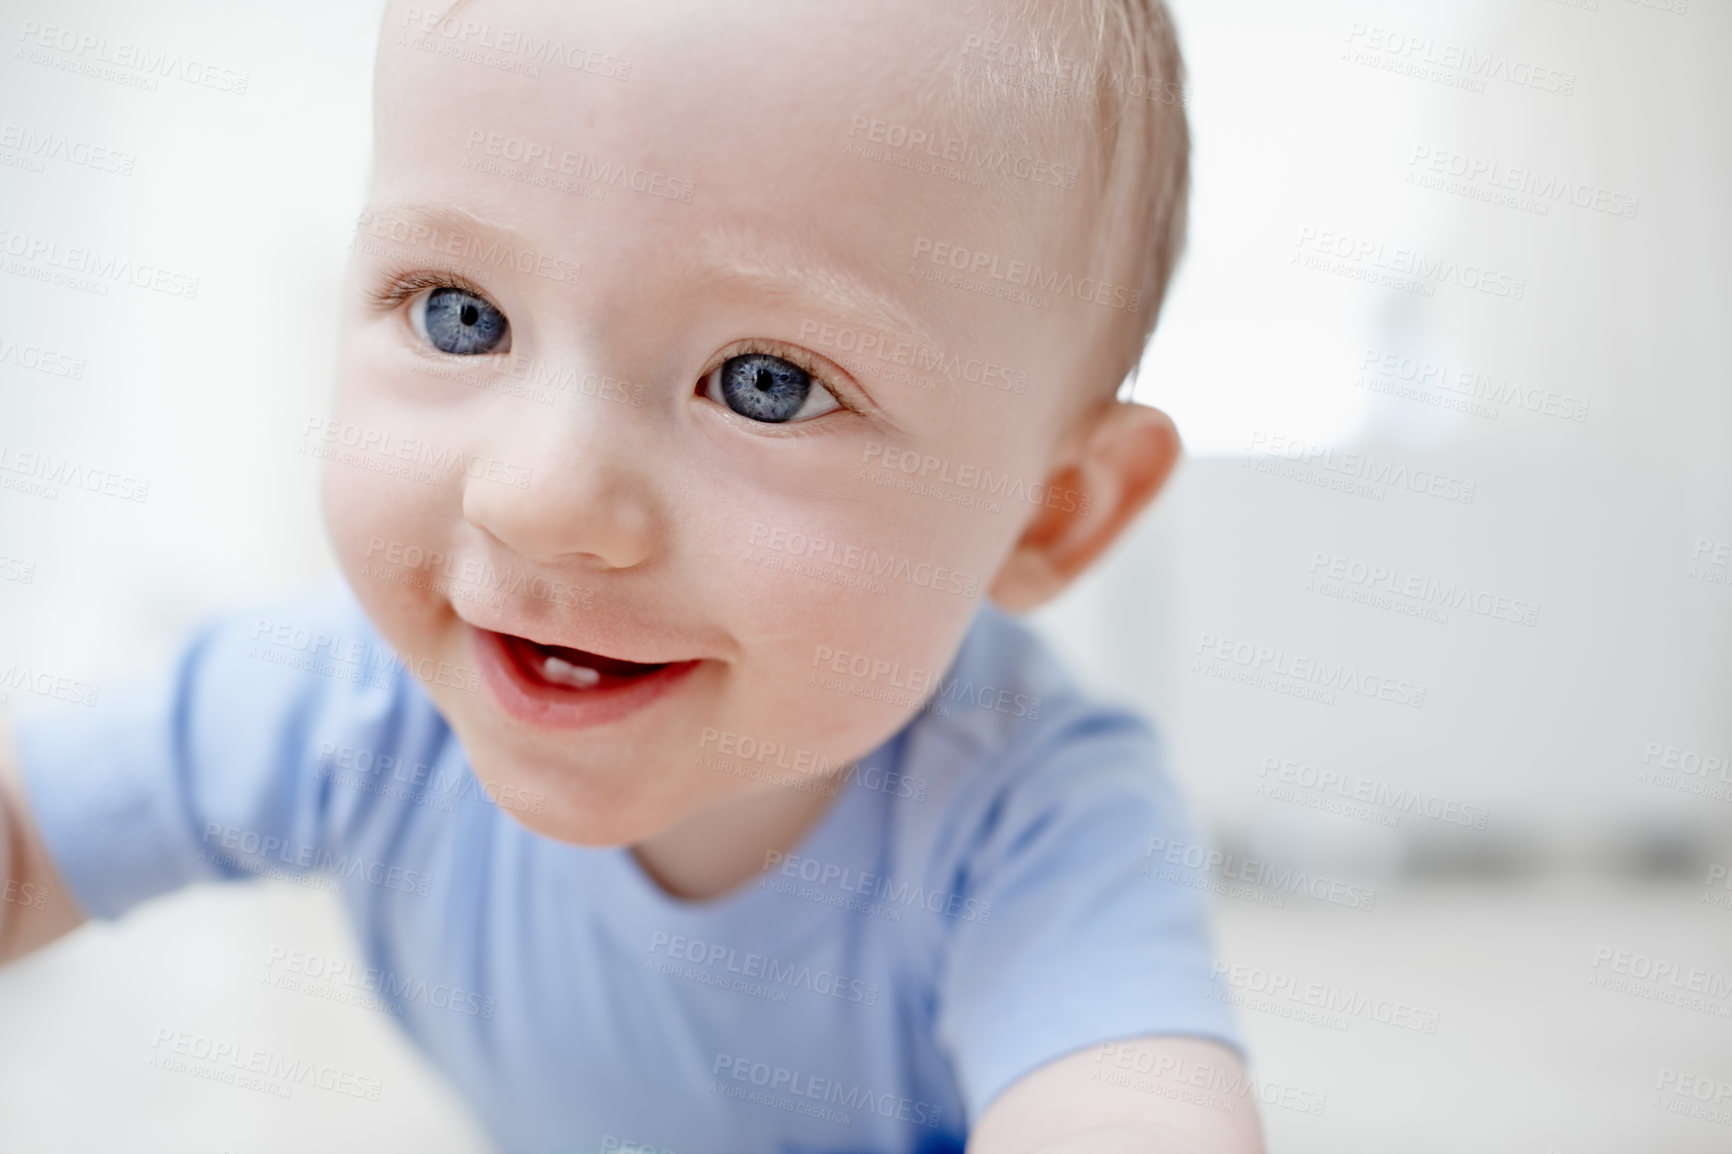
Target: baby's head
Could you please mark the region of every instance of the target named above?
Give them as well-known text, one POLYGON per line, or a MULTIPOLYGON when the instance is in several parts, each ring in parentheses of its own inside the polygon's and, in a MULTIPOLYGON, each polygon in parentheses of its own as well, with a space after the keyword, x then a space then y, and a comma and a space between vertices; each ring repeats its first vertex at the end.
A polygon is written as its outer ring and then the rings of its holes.
POLYGON ((982 597, 1019 611, 1048 599, 1094 561, 1159 489, 1179 449, 1170 421, 1153 409, 1115 399, 1151 331, 1182 238, 1187 149, 1176 46, 1159 0, 957 4, 896 0, 846 8, 800 1, 603 0, 575 5, 519 0, 390 5, 378 57, 373 178, 354 247, 331 429, 364 451, 327 465, 325 512, 338 557, 368 616, 418 671, 489 787, 546 800, 525 824, 591 846, 635 843, 723 801, 839 767, 894 734, 952 659, 982 597))

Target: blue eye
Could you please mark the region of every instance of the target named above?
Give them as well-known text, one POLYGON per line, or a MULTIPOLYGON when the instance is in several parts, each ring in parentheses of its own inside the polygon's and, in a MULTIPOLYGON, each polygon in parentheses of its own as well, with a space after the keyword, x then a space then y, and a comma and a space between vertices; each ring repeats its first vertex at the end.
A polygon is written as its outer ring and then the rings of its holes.
POLYGON ((705 393, 722 402, 739 415, 765 423, 787 422, 798 416, 810 418, 840 407, 828 390, 815 382, 809 373, 784 359, 763 353, 750 353, 730 358, 711 373, 705 393), (809 399, 828 406, 810 412, 809 399))
POLYGON ((426 300, 422 319, 426 337, 439 351, 456 355, 477 355, 493 352, 508 334, 508 323, 505 315, 489 302, 461 288, 447 286, 434 289, 426 300))

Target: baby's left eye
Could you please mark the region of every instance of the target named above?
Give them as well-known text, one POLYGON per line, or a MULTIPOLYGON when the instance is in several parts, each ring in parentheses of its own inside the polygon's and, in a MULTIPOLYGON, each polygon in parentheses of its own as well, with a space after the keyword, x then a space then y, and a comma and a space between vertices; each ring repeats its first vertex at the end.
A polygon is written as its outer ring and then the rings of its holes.
POLYGON ((842 407, 833 393, 800 367, 782 358, 762 353, 749 353, 730 358, 708 375, 704 383, 704 395, 725 405, 740 415, 764 423, 778 423, 808 420, 842 407))
POLYGON ((506 316, 487 300, 464 289, 453 286, 433 288, 423 299, 414 303, 411 310, 417 330, 438 350, 452 355, 476 355, 507 351, 501 346, 509 337, 509 325, 506 316))

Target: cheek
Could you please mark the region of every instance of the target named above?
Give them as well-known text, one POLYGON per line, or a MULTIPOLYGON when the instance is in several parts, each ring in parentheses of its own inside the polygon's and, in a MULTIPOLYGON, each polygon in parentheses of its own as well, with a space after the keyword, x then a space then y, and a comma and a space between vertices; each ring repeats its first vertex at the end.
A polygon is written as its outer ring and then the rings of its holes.
POLYGON ((446 611, 427 576, 437 571, 439 534, 434 523, 418 524, 414 518, 424 510, 418 494, 405 494, 406 484, 382 478, 366 470, 327 461, 322 485, 326 526, 339 566, 365 613, 384 639, 401 653, 446 658, 440 634, 446 611))
POLYGON ((327 533, 339 564, 358 600, 388 641, 404 651, 427 653, 433 644, 430 633, 439 605, 427 577, 437 570, 440 556, 449 556, 453 517, 461 518, 461 472, 435 466, 418 447, 432 442, 427 431, 414 426, 415 412, 380 403, 356 388, 340 388, 322 443, 321 501, 327 533))
POLYGON ((920 507, 928 503, 902 492, 863 492, 858 506, 842 516, 834 503, 825 510, 784 506, 772 516, 746 517, 729 525, 732 542, 714 542, 711 555, 723 562, 712 571, 710 588, 746 643, 747 656, 724 712, 733 731, 745 738, 837 763, 866 754, 906 723, 934 692, 991 581, 984 565, 999 532, 977 511, 920 507))
POLYGON ((382 556, 388 545, 388 537, 377 507, 378 502, 372 489, 375 482, 354 470, 328 460, 322 465, 321 488, 323 512, 326 530, 341 566, 352 578, 357 565, 382 556))
POLYGON ((328 459, 323 463, 322 500, 325 521, 333 546, 346 569, 359 560, 401 564, 403 559, 438 550, 452 516, 460 516, 461 488, 456 478, 440 475, 437 480, 415 481, 375 470, 380 462, 363 458, 360 462, 328 459))

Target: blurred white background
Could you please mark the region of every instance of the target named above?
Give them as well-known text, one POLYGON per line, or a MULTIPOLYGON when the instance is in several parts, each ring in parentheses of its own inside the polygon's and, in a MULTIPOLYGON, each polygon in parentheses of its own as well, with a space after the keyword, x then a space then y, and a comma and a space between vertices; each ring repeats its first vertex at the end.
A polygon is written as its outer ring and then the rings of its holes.
MULTIPOLYGON (((1038 622, 1098 689, 1136 702, 1160 719, 1179 775, 1226 850, 1377 890, 1371 912, 1285 895, 1285 905, 1221 898, 1220 949, 1241 970, 1324 982, 1436 1015, 1434 1035, 1360 1016, 1323 1026, 1244 1006, 1258 1077, 1324 1096, 1320 1114, 1265 1108, 1274 1151, 1701 1152, 1732 1150, 1732 1127, 1661 1091, 1666 1071, 1732 1084, 1732 997, 1693 1009, 1594 986, 1596 950, 1626 950, 1732 978, 1732 782, 1684 772, 1644 779, 1668 746, 1732 762, 1732 569, 1719 545, 1732 540, 1732 78, 1732 7, 1718 0, 1362 0, 1358 3, 1172 0, 1190 69, 1195 172, 1190 248, 1136 392, 1173 413, 1191 451, 1172 487, 1127 543, 1038 622), (1219 640, 1357 667, 1426 687, 1423 709, 1338 692, 1330 703, 1211 676, 1208 650, 1219 640), (1538 606, 1531 626, 1458 607, 1427 616, 1399 597, 1365 605, 1353 581, 1318 585, 1338 558, 1538 606), (1520 300, 1446 281, 1388 287, 1363 280, 1400 249, 1520 279, 1520 300), (1383 483, 1371 497, 1327 488, 1350 452, 1474 486, 1471 503, 1383 483), (1344 814, 1312 782, 1327 771, 1372 797, 1344 814), (1501 76, 1475 83, 1453 54, 1503 60, 1501 76), (1480 830, 1427 814, 1443 804, 1487 818, 1480 830), (1448 366, 1444 377, 1403 382, 1402 362, 1448 366), (1511 170, 1531 170, 1529 192, 1495 199, 1511 170), (1569 94, 1509 80, 1569 77, 1569 94), (1325 233, 1365 255, 1319 254, 1325 233)), ((194 621, 331 574, 300 431, 328 397, 332 304, 367 165, 371 55, 377 3, 0 2, 0 130, 55 134, 131 157, 125 174, 0 147, 0 237, 55 238, 199 277, 196 302, 120 284, 102 296, 32 280, 9 254, 0 273, 0 453, 44 451, 150 482, 144 504, 68 489, 56 499, 0 490, 0 668, 17 662, 102 683, 158 667, 194 621), (176 50, 250 75, 244 96, 166 80, 153 92, 43 63, 21 49, 28 20, 176 50), (8 361, 8 341, 82 359, 81 380, 8 361)), ((382 1016, 261 986, 273 945, 354 954, 333 898, 290 887, 188 892, 76 937, 0 975, 0 1151, 487 1151, 479 1129, 382 1016), (336 1056, 386 1082, 379 1104, 322 1095, 285 1102, 146 1069, 149 1040, 162 1024, 220 1030, 293 1053, 336 1056)))

